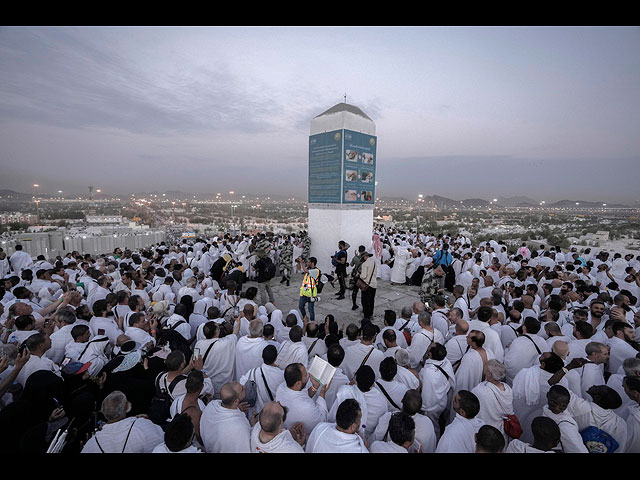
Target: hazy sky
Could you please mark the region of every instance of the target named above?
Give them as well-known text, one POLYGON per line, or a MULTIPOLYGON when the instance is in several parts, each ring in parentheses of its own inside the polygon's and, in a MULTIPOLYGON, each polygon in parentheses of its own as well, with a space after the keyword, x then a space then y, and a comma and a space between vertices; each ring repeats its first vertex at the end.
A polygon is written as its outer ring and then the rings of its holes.
POLYGON ((86 193, 88 184, 114 194, 168 189, 199 193, 225 191, 306 196, 309 130, 311 119, 347 97, 347 102, 361 108, 376 123, 378 195, 444 195, 455 199, 522 195, 553 201, 568 198, 635 203, 640 198, 640 28, 630 27, 245 27, 0 27, 0 187, 29 192, 37 182, 42 192, 71 191, 86 193))

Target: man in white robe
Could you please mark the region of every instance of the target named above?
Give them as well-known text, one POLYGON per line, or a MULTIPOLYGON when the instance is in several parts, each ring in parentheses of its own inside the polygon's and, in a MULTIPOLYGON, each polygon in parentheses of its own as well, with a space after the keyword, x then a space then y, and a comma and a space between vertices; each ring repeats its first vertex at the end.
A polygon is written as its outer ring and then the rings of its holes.
POLYGON ((629 342, 634 340, 634 328, 625 322, 616 322, 613 326, 613 330, 614 336, 609 340, 610 352, 610 356, 608 366, 609 373, 617 373, 625 359, 638 356, 638 351, 633 348, 629 342))
POLYGON ((478 384, 471 392, 479 399, 480 405, 480 410, 477 416, 487 424, 499 430, 507 443, 509 439, 504 430, 504 420, 506 416, 514 413, 513 406, 513 393, 511 388, 503 381, 506 375, 506 370, 503 364, 494 360, 489 360, 484 368, 485 381, 478 384))
POLYGON ((259 423, 256 423, 251 432, 250 444, 252 453, 304 453, 303 447, 307 437, 307 433, 301 423, 296 424, 289 429, 283 428, 283 423, 285 416, 285 412, 282 406, 277 402, 273 401, 268 403, 260 410, 259 423))
POLYGON ((387 357, 380 363, 380 379, 377 380, 374 387, 381 391, 389 403, 388 406, 389 411, 397 411, 401 410, 402 400, 409 387, 395 379, 397 372, 397 364, 395 358, 391 357, 387 357))
POLYGON ((276 363, 283 371, 289 364, 299 363, 307 367, 309 363, 309 359, 306 346, 302 341, 303 330, 300 326, 294 325, 289 332, 289 338, 282 343, 281 346, 276 363))
POLYGON ((362 327, 362 335, 359 342, 345 349, 345 357, 342 366, 343 372, 349 379, 353 380, 357 371, 361 366, 366 365, 370 366, 373 370, 377 378, 379 378, 379 369, 380 363, 384 358, 384 353, 375 347, 375 343, 376 335, 377 331, 373 324, 369 323, 364 323, 362 327))
POLYGON ((480 306, 476 313, 476 318, 468 322, 469 326, 469 331, 474 330, 478 330, 485 334, 485 341, 484 348, 491 350, 496 360, 503 362, 504 360, 504 351, 499 333, 492 329, 491 325, 489 323, 493 315, 493 309, 488 306, 480 306))
MULTIPOLYGON (((422 409, 422 401, 420 392, 417 390, 408 390, 402 400, 402 411, 408 415, 414 420, 415 426, 415 435, 413 444, 407 448, 409 453, 434 453, 436 448, 437 439, 433 423, 428 417, 420 412, 422 409)), ((383 440, 389 427, 389 422, 394 412, 388 412, 380 417, 379 421, 374 433, 370 438, 371 442, 379 441, 383 440)))
POLYGON ((341 402, 336 411, 336 416, 335 423, 329 422, 322 422, 316 425, 309 435, 305 449, 306 453, 369 453, 366 444, 360 433, 361 422, 363 414, 359 404, 354 398, 348 398, 341 402))
POLYGON ((235 320, 233 333, 220 337, 220 330, 222 326, 213 321, 204 324, 203 331, 206 339, 197 341, 193 351, 197 350, 203 359, 203 370, 210 379, 213 385, 214 391, 217 399, 223 385, 233 380, 234 376, 235 356, 235 351, 240 323, 238 318, 235 320))
POLYGON ((560 430, 560 444, 561 448, 564 453, 589 453, 579 432, 579 428, 578 424, 571 414, 567 411, 571 398, 571 394, 567 389, 560 385, 553 385, 550 389, 546 396, 547 400, 547 404, 543 406, 542 415, 552 419, 557 423, 560 430))
POLYGON ((453 408, 456 413, 455 418, 452 423, 448 425, 438 442, 435 453, 474 453, 476 448, 475 443, 475 435, 484 422, 476 416, 480 409, 480 404, 478 398, 472 393, 465 390, 461 390, 454 396, 453 403, 453 408))
POLYGON ((406 284, 406 275, 407 265, 409 258, 410 254, 409 250, 405 247, 398 245, 394 245, 394 264, 391 270, 391 282, 397 284, 406 284))
POLYGON ((522 326, 522 335, 512 341, 504 356, 504 363, 507 370, 507 375, 506 379, 507 383, 512 384, 515 377, 520 370, 536 365, 539 358, 544 352, 548 352, 551 350, 545 340, 537 334, 540 328, 540 321, 531 317, 527 317, 522 326))
POLYGON ((444 337, 439 331, 434 329, 431 325, 431 314, 425 310, 418 314, 418 321, 419 329, 412 337, 411 344, 407 350, 409 354, 411 367, 419 370, 421 363, 426 360, 428 349, 435 343, 445 345, 444 337))
MULTIPOLYGON (((220 400, 212 400, 203 411, 200 422, 200 433, 206 453, 250 453, 250 440, 252 424, 244 412, 248 409, 248 405, 245 401, 246 390, 242 384, 235 382, 230 382, 222 386, 220 393, 220 400)), ((254 422, 258 418, 254 417, 254 422)))
POLYGON ((262 337, 263 331, 263 322, 259 319, 255 319, 250 321, 249 331, 249 335, 242 336, 236 341, 235 356, 235 377, 237 381, 248 371, 261 365, 262 363, 262 353, 267 344, 266 340, 262 337))
POLYGON ((483 374, 486 363, 493 358, 492 352, 483 348, 485 338, 483 333, 479 331, 471 331, 466 338, 469 348, 462 358, 459 367, 455 372, 456 386, 455 391, 465 390, 470 391, 483 380, 483 374))
POLYGON ((270 345, 266 345, 262 351, 262 364, 249 370, 239 379, 239 383, 244 385, 248 380, 252 380, 256 382, 257 396, 255 407, 255 411, 260 412, 264 405, 275 400, 275 396, 278 388, 284 381, 284 371, 275 365, 277 354, 276 346, 270 345))
POLYGON ((155 447, 164 441, 164 433, 162 428, 147 419, 136 416, 127 417, 127 413, 133 408, 122 391, 113 391, 102 401, 101 412, 108 422, 88 440, 83 447, 81 453, 151 453, 155 447))
POLYGON ((565 367, 562 359, 552 352, 545 352, 540 356, 539 365, 521 369, 515 377, 512 385, 513 397, 513 405, 515 414, 518 418, 523 429, 523 433, 520 440, 526 443, 533 441, 533 434, 531 428, 531 423, 534 418, 542 415, 542 408, 546 403, 546 394, 551 386, 550 381, 560 384, 568 389, 568 383, 564 376, 570 370, 581 366, 587 361, 583 359, 575 359, 565 367))
POLYGON ((604 372, 604 366, 609 358, 609 350, 607 346, 598 342, 589 342, 585 348, 586 356, 589 362, 579 368, 571 370, 566 376, 569 385, 569 389, 575 394, 585 399, 588 399, 587 392, 592 385, 605 385, 604 372))
POLYGON ((412 417, 404 412, 396 412, 390 418, 388 424, 388 434, 385 439, 372 442, 370 449, 370 453, 409 453, 409 448, 414 444, 416 429, 415 423, 412 417))
POLYGON ((436 345, 429 349, 429 354, 424 366, 420 372, 420 378, 422 386, 422 405, 426 415, 431 419, 438 435, 441 430, 440 419, 448 418, 455 385, 455 378, 452 366, 446 357, 446 351, 443 345, 436 345))
POLYGON ((25 341, 26 346, 30 353, 29 358, 20 371, 15 380, 16 383, 24 387, 29 376, 37 371, 43 370, 50 371, 62 378, 59 366, 44 355, 46 351, 50 348, 51 342, 48 336, 41 333, 30 335, 25 341))
POLYGON ((627 396, 631 401, 631 402, 628 408, 627 423, 627 430, 626 453, 640 453, 640 378, 633 376, 627 376, 623 381, 623 387, 627 396))
POLYGON ((23 270, 35 268, 33 261, 28 253, 22 250, 22 245, 16 244, 14 248, 14 252, 9 258, 9 263, 13 271, 16 275, 20 276, 23 270))
POLYGON ((276 401, 288 408, 287 418, 284 424, 285 428, 291 428, 295 423, 302 422, 307 432, 311 432, 317 424, 326 421, 328 412, 325 397, 329 385, 320 385, 318 381, 309 375, 304 364, 298 363, 288 364, 284 371, 284 382, 280 384, 276 392, 276 401))
POLYGON ((354 398, 358 403, 362 411, 361 432, 365 439, 369 439, 372 434, 374 433, 380 418, 388 411, 388 401, 379 389, 373 388, 375 377, 373 370, 367 364, 357 371, 355 381, 355 385, 345 385, 340 388, 336 394, 336 398, 327 418, 329 422, 335 421, 338 406, 347 398, 354 398))

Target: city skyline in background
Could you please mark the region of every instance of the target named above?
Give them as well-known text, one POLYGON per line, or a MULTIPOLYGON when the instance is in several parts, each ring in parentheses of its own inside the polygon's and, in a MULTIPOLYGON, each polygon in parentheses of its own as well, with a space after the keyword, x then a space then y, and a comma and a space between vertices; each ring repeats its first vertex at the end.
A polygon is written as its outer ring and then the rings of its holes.
POLYGON ((314 117, 343 100, 362 109, 375 122, 378 139, 377 196, 414 198, 419 194, 461 199, 523 196, 548 202, 571 199, 638 205, 637 182, 640 177, 640 63, 640 29, 633 27, 0 27, 0 139, 3 144, 0 188, 30 193, 36 183, 40 192, 86 195, 90 184, 110 195, 170 191, 198 194, 221 192, 306 197, 309 124, 314 117))

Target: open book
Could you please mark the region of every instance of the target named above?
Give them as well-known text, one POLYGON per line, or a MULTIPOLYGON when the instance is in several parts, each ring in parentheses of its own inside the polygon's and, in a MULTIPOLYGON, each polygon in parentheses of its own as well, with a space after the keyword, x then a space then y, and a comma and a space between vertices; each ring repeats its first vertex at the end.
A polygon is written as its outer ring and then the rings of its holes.
POLYGON ((308 374, 318 381, 322 385, 327 385, 331 380, 336 370, 336 368, 331 365, 326 361, 320 357, 316 355, 312 361, 308 369, 308 374))

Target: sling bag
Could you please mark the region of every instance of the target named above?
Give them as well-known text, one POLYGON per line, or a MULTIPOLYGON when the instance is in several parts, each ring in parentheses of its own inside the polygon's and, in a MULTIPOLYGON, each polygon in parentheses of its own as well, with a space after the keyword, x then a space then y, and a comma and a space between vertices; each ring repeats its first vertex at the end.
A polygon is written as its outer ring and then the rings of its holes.
POLYGON ((213 346, 216 342, 217 341, 213 341, 209 346, 207 349, 203 358, 203 366, 206 361, 206 359, 209 353, 213 346))
POLYGON ((525 334, 521 335, 529 339, 534 345, 539 355, 543 354, 535 342, 532 338, 525 334))
POLYGON ((401 408, 397 406, 397 405, 392 399, 386 391, 379 382, 376 381, 375 384, 376 383, 389 402, 393 405, 396 409, 401 410, 401 408))
POLYGON ((270 389, 263 371, 261 367, 260 369, 262 378, 267 389, 267 392, 272 402, 273 400, 274 402, 274 397, 270 389))
POLYGON ((371 281, 375 270, 373 268, 368 282, 364 282, 360 276, 357 281, 357 285, 360 290, 363 291, 367 290, 371 281))
POLYGON ((372 352, 375 348, 375 346, 371 348, 371 349, 364 358, 361 363, 359 367, 360 368, 364 365, 372 352))
MULTIPOLYGON (((127 434, 121 453, 124 453, 124 451, 128 442, 129 437, 134 424, 137 419, 136 418, 132 423, 127 434)), ((97 434, 95 435, 94 436, 95 440, 98 447, 102 453, 106 453, 103 449, 99 443, 97 438, 97 434)))

